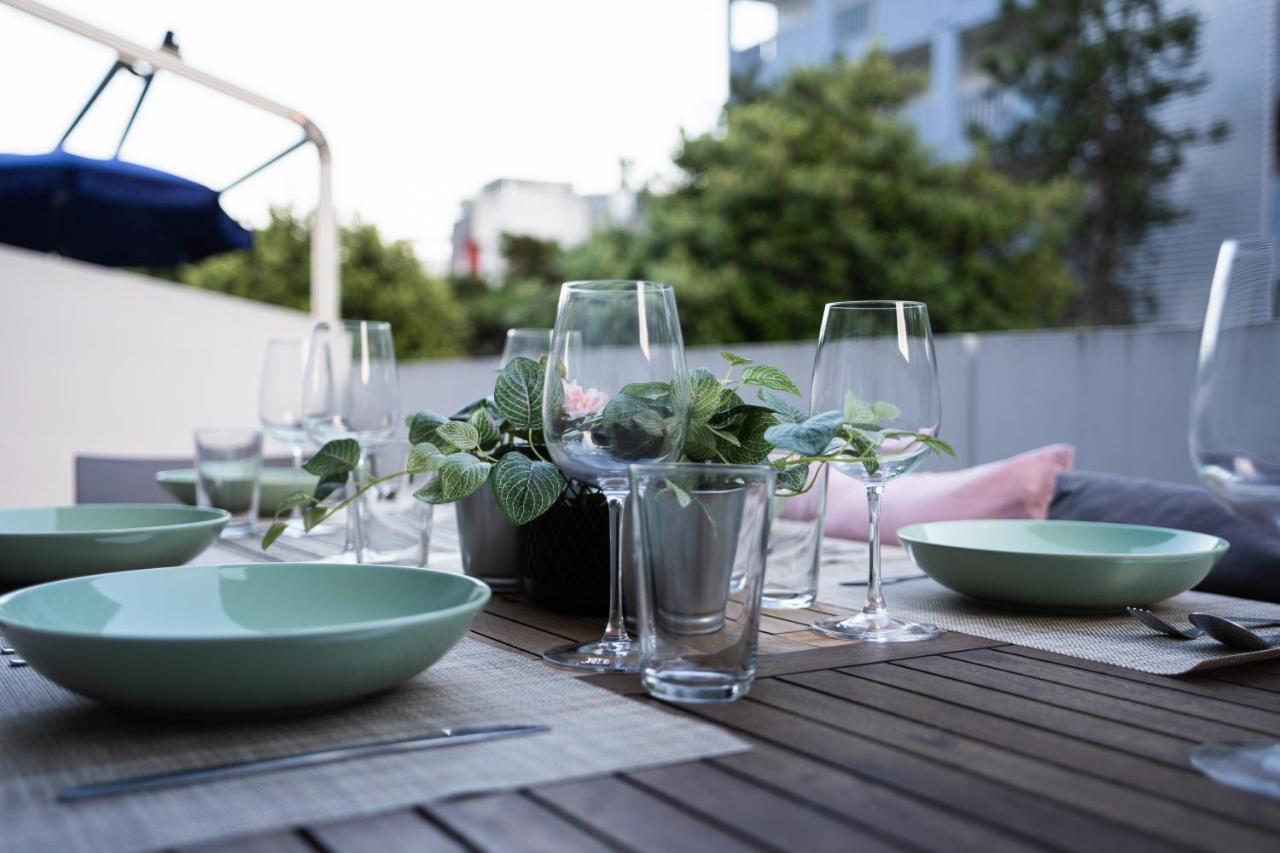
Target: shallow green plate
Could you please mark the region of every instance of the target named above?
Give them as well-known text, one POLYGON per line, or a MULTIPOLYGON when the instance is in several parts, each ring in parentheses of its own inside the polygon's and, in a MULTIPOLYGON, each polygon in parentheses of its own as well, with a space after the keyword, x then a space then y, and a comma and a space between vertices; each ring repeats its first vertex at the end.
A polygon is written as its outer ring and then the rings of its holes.
MULTIPOLYGON (((287 496, 298 491, 313 492, 319 478, 305 472, 296 472, 291 468, 263 467, 261 471, 260 480, 259 515, 264 516, 274 516, 281 501, 287 496)), ((192 468, 163 470, 156 473, 157 483, 176 499, 189 506, 195 506, 197 502, 195 481, 197 472, 192 468)))
POLYGON ((102 702, 135 708, 194 714, 243 714, 295 711, 344 702, 398 685, 437 661, 463 636, 490 596, 488 587, 473 578, 431 570, 375 565, 317 563, 281 564, 201 565, 116 573, 41 585, 0 598, 0 621, 6 638, 35 669, 63 687, 102 702))
POLYGON ((174 565, 188 561, 207 549, 219 536, 229 516, 224 510, 162 505, 88 504, 62 507, 0 510, 0 588, 30 584, 119 570, 174 565))
POLYGON ((1152 603, 1184 592, 1203 580, 1229 547, 1226 540, 1200 533, 1147 526, 1074 521, 982 520, 936 522, 912 525, 898 529, 897 536, 917 565, 935 580, 955 591, 993 602, 1046 609, 1097 610, 1152 603))

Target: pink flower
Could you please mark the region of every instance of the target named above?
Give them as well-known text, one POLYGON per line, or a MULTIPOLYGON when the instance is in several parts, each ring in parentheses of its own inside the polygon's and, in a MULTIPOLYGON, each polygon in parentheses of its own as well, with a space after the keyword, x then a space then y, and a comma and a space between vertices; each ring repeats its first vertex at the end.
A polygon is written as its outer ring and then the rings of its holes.
POLYGON ((580 419, 595 414, 602 410, 609 401, 609 396, 603 392, 594 388, 584 389, 576 383, 565 381, 564 386, 564 409, 569 418, 580 419))

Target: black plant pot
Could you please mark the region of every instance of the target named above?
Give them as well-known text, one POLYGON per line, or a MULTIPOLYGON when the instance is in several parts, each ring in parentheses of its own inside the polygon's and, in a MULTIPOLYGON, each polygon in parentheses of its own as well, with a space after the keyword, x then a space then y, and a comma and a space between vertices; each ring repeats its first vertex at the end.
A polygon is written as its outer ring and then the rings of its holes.
POLYGON ((608 613, 609 583, 609 512, 602 496, 599 501, 585 506, 558 504, 539 517, 518 528, 518 553, 527 594, 537 604, 552 610, 604 616, 608 613))

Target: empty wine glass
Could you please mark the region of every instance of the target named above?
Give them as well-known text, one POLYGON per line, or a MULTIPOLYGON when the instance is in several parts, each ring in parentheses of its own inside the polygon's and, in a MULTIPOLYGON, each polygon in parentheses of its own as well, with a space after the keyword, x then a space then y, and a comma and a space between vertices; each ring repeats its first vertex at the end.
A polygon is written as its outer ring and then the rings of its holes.
MULTIPOLYGON (((399 418, 399 387, 391 325, 385 322, 363 321, 339 321, 317 323, 312 335, 303 386, 303 420, 308 437, 319 446, 336 438, 353 438, 362 444, 362 464, 364 443, 390 437, 396 429, 399 418)), ((348 508, 348 539, 343 554, 359 562, 364 556, 358 502, 348 508)))
POLYGON ((552 329, 526 328, 512 328, 507 331, 504 347, 500 360, 499 368, 503 367, 516 357, 526 357, 538 362, 550 352, 552 329))
POLYGON ((668 284, 637 281, 566 282, 562 288, 544 385, 543 416, 545 442, 553 459, 566 476, 597 485, 606 496, 610 511, 610 602, 608 623, 601 641, 553 648, 543 654, 548 662, 565 667, 598 671, 640 671, 639 647, 626 633, 622 609, 622 521, 629 489, 628 468, 631 463, 675 461, 681 455, 688 418, 690 392, 674 292, 668 284))
MULTIPOLYGON (((279 338, 269 340, 263 363, 259 392, 259 416, 261 424, 269 437, 283 444, 291 451, 294 487, 301 488, 304 481, 302 466, 308 438, 303 416, 303 390, 307 348, 304 340, 279 338)), ((294 506, 285 535, 299 536, 303 534, 301 508, 294 506)))
MULTIPOLYGON (((892 429, 936 436, 940 423, 940 397, 933 343, 927 309, 923 303, 898 301, 834 302, 825 307, 812 383, 812 412, 844 411, 846 421, 872 421, 892 429)), ((937 626, 890 617, 881 590, 880 543, 880 503, 887 482, 916 468, 929 452, 924 444, 909 438, 891 438, 875 449, 872 463, 838 463, 835 467, 842 473, 860 480, 866 485, 869 518, 869 577, 866 602, 861 612, 847 618, 829 618, 812 623, 812 629, 829 636, 877 642, 919 641, 939 634, 937 626)))
MULTIPOLYGON (((1280 312, 1277 305, 1277 280, 1272 243, 1260 238, 1226 240, 1219 249, 1203 326, 1190 418, 1190 453, 1202 482, 1239 516, 1280 529, 1280 399, 1271 388, 1270 368, 1280 362, 1280 312)), ((1191 764, 1213 778, 1235 787, 1276 796, 1280 789, 1280 743, 1203 744, 1191 749, 1191 764)))

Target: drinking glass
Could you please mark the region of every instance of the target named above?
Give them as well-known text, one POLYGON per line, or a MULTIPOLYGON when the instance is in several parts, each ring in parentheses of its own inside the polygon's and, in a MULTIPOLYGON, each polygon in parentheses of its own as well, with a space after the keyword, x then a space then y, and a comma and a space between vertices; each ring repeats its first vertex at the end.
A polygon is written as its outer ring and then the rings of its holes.
POLYGON ((775 473, 772 467, 676 463, 632 465, 630 469, 632 517, 638 524, 638 630, 642 657, 642 682, 651 695, 664 700, 691 703, 731 701, 747 694, 755 675, 760 615, 775 473))
MULTIPOLYGON (((1277 309, 1277 282, 1272 243, 1256 237, 1225 241, 1220 247, 1206 310, 1191 406, 1190 451, 1201 481, 1239 516, 1280 529, 1280 397, 1272 391, 1270 371, 1280 360, 1280 313, 1277 309)), ((1224 784, 1273 795, 1280 790, 1280 743, 1202 744, 1191 750, 1191 764, 1224 784)))
MULTIPOLYGON (((307 433, 303 418, 303 389, 306 364, 306 342, 300 339, 277 338, 269 340, 263 364, 259 392, 259 418, 267 436, 285 445, 291 453, 294 485, 300 488, 304 478, 302 468, 304 455, 307 445, 307 433)), ((304 534, 301 507, 293 507, 285 535, 299 536, 304 534)))
POLYGON ((667 284, 640 281, 567 282, 562 287, 544 385, 543 406, 544 437, 551 457, 567 477, 597 485, 607 498, 610 512, 610 598, 608 624, 601 641, 553 648, 544 653, 544 659, 559 666, 596 671, 639 672, 639 649, 626 632, 622 610, 622 525, 629 488, 628 466, 633 463, 675 461, 682 452, 690 402, 690 391, 674 291, 667 284))
POLYGON ((229 538, 240 538, 250 535, 258 517, 260 476, 263 462, 261 431, 254 429, 197 429, 194 434, 197 500, 199 506, 223 509, 232 514, 222 535, 229 538))
MULTIPOLYGON (((833 302, 825 307, 812 383, 812 412, 847 411, 848 405, 863 401, 869 405, 884 402, 896 407, 897 415, 883 418, 881 425, 905 431, 936 435, 940 425, 940 396, 933 343, 926 304, 906 301, 833 302)), ((869 576, 866 602, 861 612, 847 618, 829 618, 812 623, 812 629, 828 636, 877 642, 923 641, 940 633, 936 626, 899 619, 888 614, 881 589, 879 517, 881 499, 888 482, 917 468, 929 450, 918 441, 903 438, 887 440, 874 451, 874 463, 836 463, 838 472, 862 481, 866 486, 869 515, 869 576)))
POLYGON ((406 439, 371 440, 365 446, 365 466, 360 469, 361 485, 372 484, 360 497, 364 553, 360 561, 364 563, 425 567, 428 555, 433 517, 433 506, 414 497, 416 491, 426 486, 434 474, 404 474, 412 446, 406 439))
MULTIPOLYGON (((338 321, 317 323, 312 335, 303 385, 303 420, 308 437, 319 446, 336 438, 355 438, 362 446, 360 468, 365 464, 364 449, 369 442, 388 438, 395 432, 399 419, 399 389, 392 331, 389 323, 369 321, 338 321)), ((347 513, 348 535, 342 556, 360 561, 364 550, 359 502, 354 502, 347 513)))
POLYGON ((552 329, 524 328, 512 328, 507 331, 504 347, 501 357, 499 368, 503 367, 516 357, 526 357, 538 362, 550 352, 552 329))
POLYGON ((776 496, 773 500, 773 518, 770 529, 762 606, 768 609, 801 609, 810 607, 816 600, 821 557, 821 549, 826 503, 826 492, 829 470, 824 465, 813 488, 804 495, 776 496))

